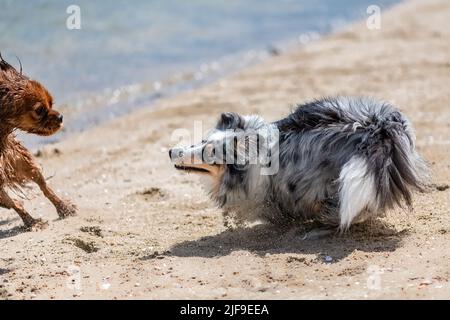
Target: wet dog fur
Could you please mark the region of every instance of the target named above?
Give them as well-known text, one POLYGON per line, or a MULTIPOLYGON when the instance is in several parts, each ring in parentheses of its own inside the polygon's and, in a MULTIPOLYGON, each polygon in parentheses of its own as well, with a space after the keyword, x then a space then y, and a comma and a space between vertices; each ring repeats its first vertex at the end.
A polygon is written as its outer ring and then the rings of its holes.
POLYGON ((33 182, 37 184, 43 193, 52 203, 56 208, 59 217, 63 218, 75 214, 76 208, 73 204, 58 197, 48 185, 38 166, 30 153, 15 137, 14 133, 17 129, 29 133, 45 136, 53 134, 59 130, 62 126, 63 119, 61 114, 53 109, 52 95, 38 82, 30 79, 18 71, 3 59, 0 54, 0 181, 0 207, 15 210, 23 221, 26 229, 38 229, 44 227, 47 223, 39 219, 33 218, 25 209, 21 202, 10 197, 7 190, 21 190, 26 183, 33 182))

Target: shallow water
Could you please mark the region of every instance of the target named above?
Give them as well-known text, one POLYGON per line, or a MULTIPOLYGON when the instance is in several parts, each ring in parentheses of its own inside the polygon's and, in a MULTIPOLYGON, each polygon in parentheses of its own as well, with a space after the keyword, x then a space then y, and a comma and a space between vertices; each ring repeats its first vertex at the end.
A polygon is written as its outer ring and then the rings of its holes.
MULTIPOLYGON (((366 8, 375 2, 371 0, 334 1, 330 0, 214 0, 154 0, 112 1, 0 0, 0 49, 5 57, 17 66, 15 55, 20 57, 26 74, 41 81, 53 93, 59 109, 64 111, 66 122, 66 131, 45 140, 28 136, 23 138, 30 147, 60 139, 66 134, 92 126, 140 107, 151 105, 154 100, 202 85, 261 60, 270 55, 294 46, 318 39, 322 35, 343 27, 349 22, 367 17, 366 8), (81 30, 70 30, 66 28, 67 6, 77 4, 81 10, 81 30)), ((393 0, 377 0, 376 4, 385 9, 399 1, 393 0)))

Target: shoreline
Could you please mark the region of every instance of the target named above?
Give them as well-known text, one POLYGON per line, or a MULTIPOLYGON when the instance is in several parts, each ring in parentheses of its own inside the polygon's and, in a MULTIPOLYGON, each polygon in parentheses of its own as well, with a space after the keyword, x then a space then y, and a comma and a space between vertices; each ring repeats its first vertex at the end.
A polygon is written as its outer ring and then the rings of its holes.
POLYGON ((162 100, 174 98, 181 94, 197 90, 239 73, 249 67, 263 62, 273 54, 269 48, 265 50, 258 49, 230 54, 200 65, 194 68, 171 74, 158 80, 150 82, 132 83, 116 88, 109 88, 96 92, 85 93, 83 99, 77 100, 70 108, 65 102, 61 107, 61 112, 69 117, 76 115, 68 130, 66 128, 55 136, 46 137, 32 136, 25 134, 20 134, 20 139, 31 149, 38 149, 44 146, 60 143, 76 135, 128 115, 145 108, 150 108, 162 100), (91 109, 88 115, 79 115, 81 109, 91 109), (239 59, 244 61, 238 66, 231 65, 239 59), (112 104, 113 99, 118 101, 112 104))
MULTIPOLYGON (((358 19, 343 20, 334 20, 339 21, 324 28, 310 28, 294 37, 285 37, 277 41, 270 42, 254 47, 226 54, 212 59, 186 66, 155 78, 135 82, 130 81, 117 87, 109 87, 96 91, 81 91, 65 97, 64 101, 58 107, 69 121, 63 131, 54 136, 44 137, 22 134, 18 135, 30 149, 37 150, 43 146, 58 143, 68 139, 73 135, 90 129, 139 110, 153 105, 162 100, 173 98, 186 92, 197 90, 238 74, 247 68, 263 63, 271 57, 298 50, 305 46, 337 33, 344 31, 358 21, 358 19)), ((395 5, 389 3, 382 6, 389 8, 395 5)))
POLYGON ((371 31, 366 28, 364 21, 354 24, 349 30, 329 35, 318 41, 279 55, 201 88, 174 96, 73 136, 59 143, 42 147, 38 159, 56 192, 74 201, 79 207, 78 217, 57 221, 53 207, 37 192, 24 204, 34 216, 49 220, 49 227, 41 232, 23 233, 18 229, 21 223, 14 212, 3 210, 0 226, 0 299, 243 299, 449 299, 450 277, 450 216, 448 210, 450 199, 450 145, 444 137, 450 137, 450 4, 443 0, 411 0, 395 6, 382 14, 382 30, 371 31), (202 188, 198 177, 180 173, 172 168, 166 151, 177 142, 170 137, 175 129, 184 128, 192 132, 194 121, 202 121, 203 129, 210 129, 222 111, 235 111, 246 114, 256 113, 271 121, 284 117, 296 103, 322 96, 338 94, 368 95, 391 102, 402 110, 411 121, 416 131, 419 150, 431 165, 434 186, 426 193, 414 193, 414 211, 394 210, 372 224, 353 227, 347 235, 315 240, 301 240, 305 230, 301 227, 282 232, 260 225, 245 229, 229 230, 223 226, 221 209, 216 209, 202 188))
MULTIPOLYGON (((60 143, 75 135, 106 124, 111 121, 131 114, 145 108, 150 108, 161 101, 175 98, 180 95, 201 89, 236 75, 248 68, 263 63, 272 57, 292 51, 298 50, 312 42, 318 41, 322 38, 338 32, 334 31, 323 33, 309 31, 302 33, 299 37, 306 37, 305 43, 292 39, 268 44, 264 48, 258 48, 232 53, 218 58, 166 76, 150 82, 143 82, 131 83, 115 88, 108 88, 95 92, 85 92, 80 95, 84 98, 75 101, 71 106, 64 102, 59 108, 66 118, 72 117, 74 121, 69 124, 70 128, 66 128, 55 136, 41 137, 19 133, 19 138, 31 149, 37 151, 44 146, 60 143), (78 115, 81 109, 93 109, 88 116, 78 115), (117 100, 117 102, 110 104, 112 100, 117 100), (107 112, 107 117, 102 114, 107 112)), ((340 27, 344 29, 352 25, 352 21, 340 27)))

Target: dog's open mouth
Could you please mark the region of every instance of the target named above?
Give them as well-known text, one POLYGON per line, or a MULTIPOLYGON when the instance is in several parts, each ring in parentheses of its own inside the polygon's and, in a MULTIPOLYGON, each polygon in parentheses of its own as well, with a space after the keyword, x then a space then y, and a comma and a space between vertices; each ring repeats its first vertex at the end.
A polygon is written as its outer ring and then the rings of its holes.
POLYGON ((207 173, 209 173, 211 172, 207 169, 203 167, 192 166, 186 165, 175 165, 175 167, 177 170, 181 170, 189 172, 207 173))

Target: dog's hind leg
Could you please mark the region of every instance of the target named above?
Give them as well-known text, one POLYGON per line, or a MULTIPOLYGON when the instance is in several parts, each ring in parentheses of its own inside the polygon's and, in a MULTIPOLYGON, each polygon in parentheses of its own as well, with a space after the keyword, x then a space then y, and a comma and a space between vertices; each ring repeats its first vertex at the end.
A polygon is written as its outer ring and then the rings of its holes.
POLYGON ((37 230, 45 228, 47 224, 44 220, 40 219, 36 219, 31 216, 24 208, 22 204, 18 201, 12 199, 4 190, 0 190, 0 206, 9 209, 14 209, 18 214, 23 221, 24 225, 27 230, 37 230))

